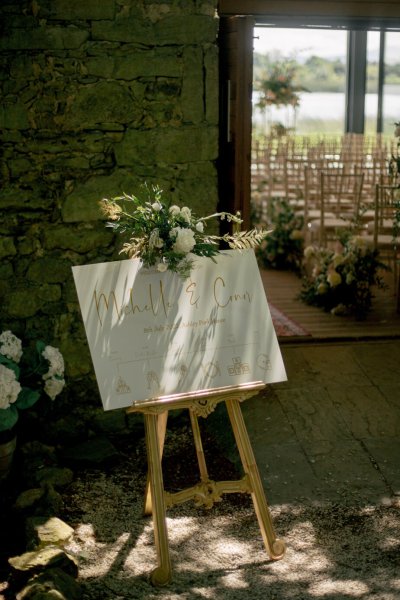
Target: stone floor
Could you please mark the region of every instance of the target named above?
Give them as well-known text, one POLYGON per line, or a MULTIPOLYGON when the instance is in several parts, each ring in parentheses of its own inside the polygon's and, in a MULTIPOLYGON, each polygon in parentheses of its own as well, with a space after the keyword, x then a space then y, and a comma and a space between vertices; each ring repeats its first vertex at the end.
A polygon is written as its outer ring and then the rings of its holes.
MULTIPOLYGON (((386 503, 400 494, 400 340, 386 341, 350 342, 281 345, 281 349, 289 381, 272 385, 261 394, 243 403, 242 409, 269 505, 301 502, 305 500, 372 503, 386 503)), ((207 419, 215 433, 227 432, 221 440, 223 451, 236 461, 236 449, 228 427, 224 427, 222 422, 227 418, 222 406, 207 419)))

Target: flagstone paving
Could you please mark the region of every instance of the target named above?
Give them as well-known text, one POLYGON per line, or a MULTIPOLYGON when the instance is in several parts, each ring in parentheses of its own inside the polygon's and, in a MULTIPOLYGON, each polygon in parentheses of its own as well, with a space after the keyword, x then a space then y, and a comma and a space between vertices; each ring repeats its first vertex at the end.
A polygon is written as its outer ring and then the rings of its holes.
MULTIPOLYGON (((242 409, 258 466, 270 504, 300 502, 306 499, 325 500, 351 499, 363 502, 385 503, 400 493, 400 340, 386 341, 284 345, 281 349, 289 381, 270 385, 263 393, 243 403, 242 409)), ((218 407, 218 412, 207 419, 212 430, 219 435, 223 449, 231 459, 238 461, 233 440, 225 423, 224 407, 218 407)))

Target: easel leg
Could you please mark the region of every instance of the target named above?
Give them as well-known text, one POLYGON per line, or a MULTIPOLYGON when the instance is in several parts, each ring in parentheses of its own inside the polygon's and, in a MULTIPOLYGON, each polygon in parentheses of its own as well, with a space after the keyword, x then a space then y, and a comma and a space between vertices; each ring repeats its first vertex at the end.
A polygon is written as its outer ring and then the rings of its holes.
POLYGON ((151 582, 155 585, 160 586, 167 585, 172 580, 172 573, 168 542, 163 482, 158 434, 158 420, 156 415, 145 413, 144 416, 146 435, 146 440, 151 496, 155 543, 158 557, 158 567, 151 573, 151 582))
POLYGON ((201 481, 205 483, 209 481, 209 478, 202 444, 200 431, 197 416, 192 409, 189 409, 190 417, 194 440, 197 457, 201 479, 201 481))
MULTIPOLYGON (((166 431, 168 415, 168 410, 156 416, 157 420, 157 430, 158 444, 160 459, 160 464, 162 459, 166 431)), ((144 508, 143 512, 144 516, 150 516, 152 513, 152 502, 150 482, 150 474, 148 471, 145 491, 144 504, 144 508)))
POLYGON ((244 470, 249 479, 252 491, 251 494, 264 543, 268 553, 271 558, 276 560, 282 558, 285 552, 285 545, 283 541, 276 538, 268 506, 266 500, 261 480, 241 410, 239 401, 235 399, 227 399, 226 404, 228 413, 244 470))

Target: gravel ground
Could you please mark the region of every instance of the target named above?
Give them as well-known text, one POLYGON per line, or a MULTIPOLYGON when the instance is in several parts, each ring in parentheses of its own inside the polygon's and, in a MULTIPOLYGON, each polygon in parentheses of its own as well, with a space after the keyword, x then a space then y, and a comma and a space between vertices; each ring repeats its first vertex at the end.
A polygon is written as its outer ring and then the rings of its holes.
MULTIPOLYGON (((149 582, 149 573, 157 564, 151 518, 143 518, 142 513, 146 468, 144 440, 132 446, 122 442, 119 447, 123 459, 106 470, 85 470, 78 474, 65 496, 65 513, 63 518, 75 528, 75 535, 68 548, 79 560, 79 580, 82 586, 84 600, 158 599, 169 600, 226 599, 230 600, 335 599, 399 600, 400 596, 400 505, 399 498, 380 506, 356 505, 345 497, 340 503, 303 503, 299 505, 274 505, 270 507, 276 534, 286 542, 287 552, 281 561, 271 561, 266 553, 250 497, 239 494, 228 495, 210 510, 199 509, 189 502, 168 510, 168 531, 173 573, 173 582, 165 588, 154 588, 149 582)), ((180 426, 168 432, 164 454, 163 468, 165 488, 174 491, 192 485, 197 479, 197 467, 188 426, 180 426)), ((232 464, 216 454, 207 458, 210 478, 215 480, 235 478, 239 475, 232 464)))

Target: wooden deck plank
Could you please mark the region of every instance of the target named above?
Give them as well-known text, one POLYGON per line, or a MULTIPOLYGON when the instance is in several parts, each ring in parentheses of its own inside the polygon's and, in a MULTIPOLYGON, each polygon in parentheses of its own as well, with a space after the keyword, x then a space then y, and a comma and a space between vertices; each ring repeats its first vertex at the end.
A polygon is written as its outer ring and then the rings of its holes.
MULTIPOLYGON (((387 281, 389 288, 384 290, 376 289, 371 311, 363 321, 359 321, 350 316, 334 316, 317 307, 309 306, 298 299, 301 288, 301 280, 295 273, 288 271, 283 271, 260 269, 261 275, 268 301, 273 304, 290 318, 310 333, 310 337, 298 337, 295 341, 316 341, 338 339, 352 339, 387 338, 400 337, 400 314, 396 312, 396 299, 391 278, 387 281)), ((280 342, 292 341, 293 337, 288 340, 281 338, 280 342)))

